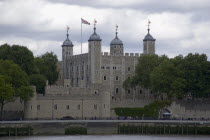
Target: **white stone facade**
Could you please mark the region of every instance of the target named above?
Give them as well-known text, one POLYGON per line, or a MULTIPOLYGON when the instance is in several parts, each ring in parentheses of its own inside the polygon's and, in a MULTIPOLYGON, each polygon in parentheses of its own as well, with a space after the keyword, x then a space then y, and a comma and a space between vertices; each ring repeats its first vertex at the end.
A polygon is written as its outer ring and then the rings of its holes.
MULTIPOLYGON (((136 89, 124 91, 123 86, 123 82, 128 78, 134 75, 135 71, 135 67, 138 63, 139 53, 124 53, 124 47, 122 41, 117 36, 117 32, 115 39, 110 44, 110 53, 106 52, 101 52, 102 48, 101 44, 102 44, 100 37, 96 33, 94 27, 94 33, 90 37, 88 44, 88 53, 77 55, 73 55, 73 43, 68 39, 68 35, 62 46, 62 61, 58 63, 59 78, 55 85, 47 85, 45 89, 45 95, 40 95, 35 93, 34 97, 24 105, 21 103, 14 102, 19 111, 24 110, 24 117, 27 119, 60 119, 64 117, 84 118, 99 118, 116 117, 113 109, 117 107, 142 107, 154 101, 154 97, 151 91, 137 87, 136 89)), ((207 118, 210 113, 210 104, 205 104, 206 110, 199 109, 198 104, 197 108, 186 108, 186 106, 174 102, 171 107, 167 108, 172 112, 172 117, 185 118, 203 117, 207 118)), ((143 50, 144 54, 155 54, 155 39, 150 35, 149 30, 143 41, 143 50)), ((14 110, 11 103, 6 106, 6 110, 14 110)))

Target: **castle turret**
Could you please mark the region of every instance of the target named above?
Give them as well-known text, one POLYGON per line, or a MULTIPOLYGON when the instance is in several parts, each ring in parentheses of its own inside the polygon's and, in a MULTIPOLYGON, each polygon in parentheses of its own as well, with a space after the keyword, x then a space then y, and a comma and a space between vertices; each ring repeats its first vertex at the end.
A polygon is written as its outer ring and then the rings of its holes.
POLYGON ((110 46, 110 54, 113 55, 119 55, 117 56, 122 55, 123 55, 124 51, 123 43, 122 42, 118 37, 117 35, 118 35, 117 29, 118 31, 118 27, 116 24, 116 34, 115 38, 111 41, 110 46))
POLYGON ((69 35, 68 33, 69 27, 67 27, 67 32, 66 36, 67 36, 66 40, 63 42, 62 47, 62 54, 63 70, 63 78, 65 79, 69 79, 69 69, 67 61, 69 56, 73 56, 73 45, 74 47, 73 43, 69 40, 69 35))
POLYGON ((96 21, 94 21, 94 32, 90 37, 88 41, 89 47, 89 53, 88 57, 89 61, 89 73, 90 81, 93 85, 94 84, 100 83, 100 79, 101 77, 100 73, 101 61, 101 40, 100 36, 96 33, 96 21))
POLYGON ((143 53, 146 54, 155 54, 155 43, 156 39, 153 38, 151 34, 150 36, 150 28, 149 27, 151 22, 149 20, 148 22, 148 33, 147 34, 143 40, 143 46, 144 44, 143 53))

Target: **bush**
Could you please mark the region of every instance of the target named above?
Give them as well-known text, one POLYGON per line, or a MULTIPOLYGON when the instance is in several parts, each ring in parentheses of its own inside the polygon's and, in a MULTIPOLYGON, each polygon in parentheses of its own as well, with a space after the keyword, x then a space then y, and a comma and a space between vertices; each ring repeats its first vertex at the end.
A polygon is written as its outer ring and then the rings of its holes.
POLYGON ((87 133, 87 128, 83 127, 75 126, 74 127, 66 128, 65 130, 65 134, 68 135, 75 135, 79 134, 82 135, 86 135, 87 133))
POLYGON ((147 117, 158 118, 160 109, 162 109, 167 106, 171 105, 171 101, 168 100, 164 101, 156 100, 158 101, 155 101, 141 108, 142 107, 136 108, 115 108, 115 112, 117 116, 126 117, 139 117, 139 118, 143 117, 147 117))

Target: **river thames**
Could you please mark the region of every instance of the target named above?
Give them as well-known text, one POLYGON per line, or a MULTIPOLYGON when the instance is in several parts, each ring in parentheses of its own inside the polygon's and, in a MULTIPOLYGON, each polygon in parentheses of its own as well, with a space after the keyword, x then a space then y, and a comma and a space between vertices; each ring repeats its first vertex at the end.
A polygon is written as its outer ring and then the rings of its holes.
POLYGON ((210 138, 210 136, 185 136, 169 135, 165 136, 155 135, 150 136, 142 135, 107 135, 103 136, 95 135, 90 135, 88 136, 39 136, 21 137, 0 137, 1 140, 209 140, 210 138))

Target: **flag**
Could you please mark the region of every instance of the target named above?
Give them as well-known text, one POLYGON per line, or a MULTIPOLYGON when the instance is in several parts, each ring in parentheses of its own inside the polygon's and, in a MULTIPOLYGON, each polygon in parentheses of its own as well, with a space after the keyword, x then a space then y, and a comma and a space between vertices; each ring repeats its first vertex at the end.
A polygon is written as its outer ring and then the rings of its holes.
POLYGON ((81 19, 82 24, 86 24, 89 25, 91 24, 87 21, 81 18, 81 19))

